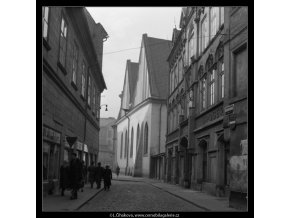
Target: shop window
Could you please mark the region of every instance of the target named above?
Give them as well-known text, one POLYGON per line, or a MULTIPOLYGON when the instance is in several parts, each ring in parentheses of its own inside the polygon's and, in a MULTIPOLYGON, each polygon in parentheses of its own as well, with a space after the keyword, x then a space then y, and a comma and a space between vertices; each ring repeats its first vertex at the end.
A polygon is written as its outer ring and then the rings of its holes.
POLYGON ((69 151, 66 149, 64 149, 64 161, 69 161, 69 151))
POLYGON ((46 180, 48 180, 49 163, 50 145, 45 142, 43 142, 43 178, 44 182, 46 180))

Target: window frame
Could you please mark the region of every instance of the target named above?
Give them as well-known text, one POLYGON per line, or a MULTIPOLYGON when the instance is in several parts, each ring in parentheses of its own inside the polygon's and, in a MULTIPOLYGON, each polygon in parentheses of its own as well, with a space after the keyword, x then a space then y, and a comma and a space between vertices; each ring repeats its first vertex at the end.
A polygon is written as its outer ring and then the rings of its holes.
POLYGON ((86 65, 84 60, 83 59, 82 66, 82 73, 81 77, 82 75, 81 79, 82 77, 81 82, 81 95, 83 98, 84 100, 85 98, 86 82, 86 65))
POLYGON ((74 40, 73 47, 73 54, 72 69, 72 82, 75 83, 73 84, 77 86, 77 81, 78 67, 79 51, 79 49, 77 44, 74 40), (75 68, 74 66, 75 63, 75 68), (74 79, 75 77, 75 81, 74 79))
POLYGON ((43 43, 47 50, 50 50, 51 49, 48 43, 49 42, 49 38, 50 22, 50 16, 51 12, 50 7, 44 6, 41 8, 43 9, 42 12, 42 33, 43 43), (48 13, 47 22, 45 22, 45 8, 48 8, 48 13), (44 25, 45 27, 44 23, 48 24, 47 25, 47 33, 45 38, 44 36, 44 25))
POLYGON ((60 24, 60 28, 59 43, 58 61, 58 62, 64 69, 65 71, 66 67, 67 52, 68 42, 68 22, 63 12, 61 14, 60 24), (64 21, 64 24, 65 24, 66 24, 66 32, 64 39, 65 37, 65 50, 63 49, 62 42, 62 21, 64 21), (61 58, 61 54, 62 50, 64 52, 63 54, 64 62, 63 64, 61 58))

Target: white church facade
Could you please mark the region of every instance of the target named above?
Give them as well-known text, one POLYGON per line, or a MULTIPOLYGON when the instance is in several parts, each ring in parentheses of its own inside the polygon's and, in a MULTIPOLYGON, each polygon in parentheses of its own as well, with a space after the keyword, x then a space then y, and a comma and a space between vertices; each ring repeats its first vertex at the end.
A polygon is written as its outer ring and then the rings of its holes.
POLYGON ((117 138, 116 155, 117 163, 120 168, 122 173, 127 175, 149 177, 153 178, 164 179, 165 167, 165 152, 167 121, 167 99, 169 79, 169 67, 166 61, 171 49, 171 41, 167 40, 148 37, 147 34, 143 34, 139 58, 139 62, 135 63, 127 60, 123 89, 120 95, 121 103, 119 114, 116 123, 117 138))

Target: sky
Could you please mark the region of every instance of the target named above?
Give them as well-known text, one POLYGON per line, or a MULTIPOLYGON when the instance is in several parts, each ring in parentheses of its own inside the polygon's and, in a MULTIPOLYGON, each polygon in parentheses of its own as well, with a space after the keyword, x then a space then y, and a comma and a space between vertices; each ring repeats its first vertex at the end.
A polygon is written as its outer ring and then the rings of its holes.
POLYGON ((145 32, 150 37, 152 37, 171 40, 173 28, 175 27, 179 28, 179 23, 181 12, 181 7, 86 7, 94 19, 96 23, 101 23, 110 37, 104 42, 103 59, 103 64, 102 69, 107 88, 101 95, 101 105, 106 104, 108 105, 108 111, 105 111, 105 107, 103 105, 100 114, 101 118, 112 117, 117 118, 119 112, 121 100, 119 96, 122 92, 125 74, 126 62, 129 58, 133 62, 138 62, 142 36, 145 32))

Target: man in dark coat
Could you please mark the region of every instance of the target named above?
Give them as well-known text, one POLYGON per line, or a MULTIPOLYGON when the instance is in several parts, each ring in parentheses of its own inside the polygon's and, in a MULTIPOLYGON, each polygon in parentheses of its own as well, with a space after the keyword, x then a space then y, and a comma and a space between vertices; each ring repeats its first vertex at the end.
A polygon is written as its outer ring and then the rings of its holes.
POLYGON ((64 193, 65 189, 69 188, 69 178, 70 180, 69 175, 70 177, 69 172, 70 174, 69 169, 68 163, 69 162, 65 161, 64 162, 60 169, 60 182, 61 196, 64 196, 64 193))
POLYGON ((95 169, 95 180, 97 185, 97 189, 100 189, 101 185, 101 180, 103 177, 103 172, 104 170, 102 166, 101 168, 101 163, 99 162, 97 167, 95 169))
POLYGON ((104 181, 104 189, 108 191, 110 190, 112 176, 112 172, 110 168, 109 170, 109 166, 107 165, 105 170, 104 171, 103 175, 104 181))
POLYGON ((94 166, 94 162, 92 161, 90 166, 88 167, 89 179, 90 185, 91 183, 91 188, 93 188, 93 186, 95 179, 96 175, 95 177, 96 168, 95 170, 96 167, 94 166))
POLYGON ((82 164, 80 160, 76 157, 76 153, 74 153, 73 152, 72 157, 70 164, 70 179, 72 190, 72 194, 71 199, 77 199, 77 192, 80 187, 82 180, 82 164))

